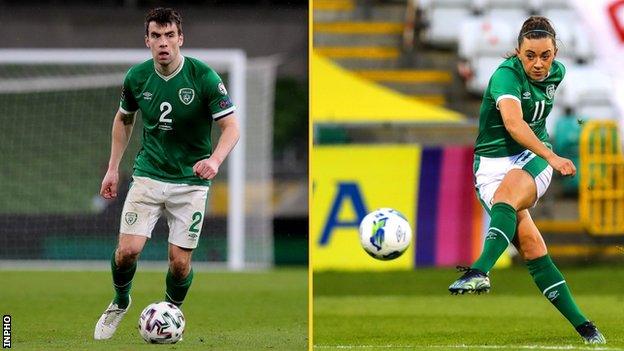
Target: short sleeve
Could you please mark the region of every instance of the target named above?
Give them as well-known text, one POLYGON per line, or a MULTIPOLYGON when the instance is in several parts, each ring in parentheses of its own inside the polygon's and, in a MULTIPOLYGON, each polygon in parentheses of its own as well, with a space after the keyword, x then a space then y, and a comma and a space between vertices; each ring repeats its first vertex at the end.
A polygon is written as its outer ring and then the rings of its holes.
POLYGON ((505 98, 510 98, 520 102, 521 84, 516 73, 512 70, 508 68, 499 68, 494 73, 490 81, 490 92, 493 99, 496 103, 497 109, 499 101, 505 98))
POLYGON ((125 114, 131 114, 137 111, 139 108, 138 104, 132 93, 132 90, 130 86, 130 70, 126 75, 124 79, 123 85, 121 91, 120 104, 119 111, 125 114))
POLYGON ((211 112, 213 120, 218 120, 229 115, 236 110, 236 106, 233 103, 223 82, 217 73, 210 69, 203 77, 202 82, 204 86, 204 92, 209 109, 211 112))

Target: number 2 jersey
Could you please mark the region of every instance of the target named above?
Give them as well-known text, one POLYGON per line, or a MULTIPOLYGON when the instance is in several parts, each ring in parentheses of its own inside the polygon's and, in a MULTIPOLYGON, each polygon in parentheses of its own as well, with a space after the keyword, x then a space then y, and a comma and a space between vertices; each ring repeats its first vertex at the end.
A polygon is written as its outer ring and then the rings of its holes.
POLYGON ((199 178, 192 171, 195 163, 210 156, 212 152, 211 134, 212 122, 230 115, 236 108, 232 102, 222 81, 216 72, 200 60, 183 56, 180 65, 170 76, 164 76, 156 70, 152 59, 134 66, 128 71, 124 80, 119 111, 128 114, 141 110, 143 126, 142 146, 136 157, 134 165, 134 175, 147 177, 166 182, 196 185, 210 185, 210 181, 199 178))
POLYGON ((502 157, 522 153, 526 148, 516 142, 505 128, 498 106, 499 101, 505 98, 510 98, 520 102, 524 121, 528 124, 538 138, 549 146, 545 120, 553 106, 555 91, 565 76, 565 66, 554 59, 547 77, 541 81, 534 81, 527 76, 518 57, 514 56, 507 59, 499 66, 492 76, 484 93, 483 99, 480 110, 479 125, 479 132, 475 147, 475 154, 487 157, 502 157))

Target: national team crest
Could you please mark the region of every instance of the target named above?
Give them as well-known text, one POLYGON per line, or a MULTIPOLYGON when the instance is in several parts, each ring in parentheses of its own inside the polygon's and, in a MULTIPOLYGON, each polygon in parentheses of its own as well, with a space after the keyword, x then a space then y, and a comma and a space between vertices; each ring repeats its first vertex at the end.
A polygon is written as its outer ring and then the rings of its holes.
POLYGON ((183 88, 179 90, 179 97, 182 102, 186 105, 188 105, 193 101, 195 94, 194 90, 190 88, 183 88))
POLYGON ((546 94, 549 99, 552 99, 554 97, 555 91, 555 85, 553 84, 549 85, 548 85, 546 89, 546 94))
POLYGON ((133 225, 136 221, 138 217, 138 214, 135 212, 126 212, 124 217, 125 221, 128 225, 133 225))

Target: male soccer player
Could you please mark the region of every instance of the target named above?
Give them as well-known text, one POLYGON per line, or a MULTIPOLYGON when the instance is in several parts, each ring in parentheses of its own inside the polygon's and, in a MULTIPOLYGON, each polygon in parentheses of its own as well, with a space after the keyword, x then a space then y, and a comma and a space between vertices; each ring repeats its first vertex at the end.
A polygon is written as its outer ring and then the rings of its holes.
POLYGON ((144 125, 142 147, 135 159, 133 178, 122 212, 118 245, 111 258, 111 266, 115 296, 95 325, 94 339, 110 339, 131 304, 130 291, 137 260, 159 217, 165 215, 169 228, 169 269, 167 273, 165 300, 180 306, 183 302, 193 279, 193 271, 190 264, 192 252, 197 245, 203 222, 207 195, 211 180, 218 173, 219 167, 239 139, 239 128, 234 112, 235 108, 220 77, 209 67, 199 60, 181 55, 180 48, 183 43, 182 22, 180 14, 169 8, 155 8, 147 14, 145 22, 145 44, 152 52, 152 59, 132 67, 128 72, 123 83, 120 106, 113 123, 111 153, 107 172, 102 182, 100 193, 106 199, 116 198, 117 194, 119 164, 131 135, 136 111, 141 110, 144 125), (221 128, 221 135, 213 152, 210 135, 213 121, 221 128))

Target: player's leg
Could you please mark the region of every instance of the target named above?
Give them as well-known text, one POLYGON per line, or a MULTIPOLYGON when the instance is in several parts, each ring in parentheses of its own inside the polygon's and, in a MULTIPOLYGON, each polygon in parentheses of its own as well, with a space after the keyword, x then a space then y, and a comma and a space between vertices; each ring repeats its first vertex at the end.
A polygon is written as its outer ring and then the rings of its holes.
POLYGON ((530 174, 522 170, 516 169, 512 169, 507 174, 496 191, 493 198, 490 214, 491 218, 490 225, 484 243, 484 248, 480 256, 473 264, 470 268, 477 269, 485 273, 488 273, 500 256, 507 248, 513 239, 516 233, 517 217, 517 211, 532 206, 536 200, 536 186, 534 181, 530 174))
POLYGON ((605 343, 605 338, 591 322, 583 315, 575 301, 563 276, 557 268, 548 254, 545 242, 527 210, 518 211, 518 226, 515 244, 526 263, 530 273, 541 292, 575 328, 587 343, 605 343))
POLYGON ((118 244, 111 258, 111 268, 115 297, 100 317, 95 328, 94 339, 108 339, 112 337, 132 302, 129 295, 137 265, 138 258, 147 240, 150 236, 154 226, 162 210, 162 200, 157 195, 162 192, 158 190, 159 184, 147 178, 136 177, 126 198, 121 216, 120 229, 118 244))
POLYGON ((193 271, 191 264, 192 249, 183 248, 170 243, 169 246, 169 269, 166 278, 166 285, 165 300, 178 306, 182 305, 183 302, 192 283, 193 277, 193 271))
POLYGON ((483 251, 480 256, 467 271, 448 288, 451 293, 455 294, 488 292, 490 288, 488 273, 500 256, 504 252, 515 236, 517 220, 516 211, 531 206, 536 200, 536 187, 533 178, 525 171, 517 169, 511 169, 504 177, 494 194, 491 201, 493 204, 490 209, 491 222, 485 239, 483 251))
POLYGON ((165 299, 179 306, 183 303, 193 279, 193 271, 191 265, 192 250, 197 247, 203 224, 208 190, 207 186, 174 185, 170 189, 165 206, 164 212, 169 226, 169 269, 167 273, 165 299))
POLYGON ((111 258, 111 268, 115 293, 115 297, 113 303, 122 309, 126 309, 129 304, 129 295, 134 275, 136 271, 138 258, 147 240, 147 236, 128 234, 121 233, 119 237, 118 245, 111 258))

